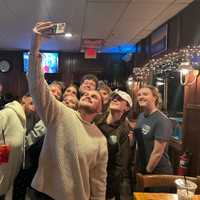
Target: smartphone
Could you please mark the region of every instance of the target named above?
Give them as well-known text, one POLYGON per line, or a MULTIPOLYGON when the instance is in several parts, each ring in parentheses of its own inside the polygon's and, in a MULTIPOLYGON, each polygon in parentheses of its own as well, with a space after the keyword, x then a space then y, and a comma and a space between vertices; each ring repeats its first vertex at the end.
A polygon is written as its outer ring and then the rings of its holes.
POLYGON ((55 23, 51 28, 44 32, 45 34, 50 35, 61 35, 65 34, 65 29, 66 23, 55 23))

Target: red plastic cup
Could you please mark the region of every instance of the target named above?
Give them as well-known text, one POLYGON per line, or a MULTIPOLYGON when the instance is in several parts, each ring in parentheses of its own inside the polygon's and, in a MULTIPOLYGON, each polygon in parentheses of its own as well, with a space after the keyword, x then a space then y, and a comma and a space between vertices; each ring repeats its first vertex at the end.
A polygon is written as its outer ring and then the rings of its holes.
POLYGON ((0 164, 7 163, 8 163, 10 151, 11 150, 11 146, 8 144, 1 144, 0 147, 0 164))

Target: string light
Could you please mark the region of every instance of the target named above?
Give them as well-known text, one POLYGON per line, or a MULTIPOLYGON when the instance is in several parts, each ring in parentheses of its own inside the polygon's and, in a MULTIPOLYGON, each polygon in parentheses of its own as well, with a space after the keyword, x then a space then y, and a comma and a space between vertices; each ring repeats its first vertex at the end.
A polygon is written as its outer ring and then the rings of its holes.
POLYGON ((140 67, 134 67, 133 70, 133 76, 134 80, 139 81, 146 81, 152 74, 156 76, 166 77, 170 77, 174 76, 175 77, 176 72, 179 71, 181 64, 185 63, 189 61, 190 63, 194 68, 195 69, 199 69, 200 61, 200 45, 196 46, 188 46, 184 48, 178 50, 171 53, 168 53, 159 58, 149 60, 146 64, 140 67))

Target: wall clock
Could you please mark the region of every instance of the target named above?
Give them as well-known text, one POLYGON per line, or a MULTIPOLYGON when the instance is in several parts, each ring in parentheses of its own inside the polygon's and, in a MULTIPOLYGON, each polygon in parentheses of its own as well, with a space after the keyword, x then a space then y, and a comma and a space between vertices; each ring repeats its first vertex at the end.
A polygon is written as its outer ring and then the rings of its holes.
POLYGON ((9 71, 11 66, 9 62, 10 61, 5 60, 1 60, 0 63, 0 72, 3 72, 4 73, 9 71))

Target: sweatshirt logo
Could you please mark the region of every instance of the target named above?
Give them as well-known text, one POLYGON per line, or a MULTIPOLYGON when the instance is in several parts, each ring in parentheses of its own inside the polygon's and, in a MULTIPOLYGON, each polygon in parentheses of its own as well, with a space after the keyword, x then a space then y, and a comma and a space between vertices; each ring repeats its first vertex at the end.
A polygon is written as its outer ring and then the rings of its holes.
POLYGON ((152 128, 148 125, 144 125, 142 128, 142 133, 145 135, 149 133, 151 129, 152 128))

